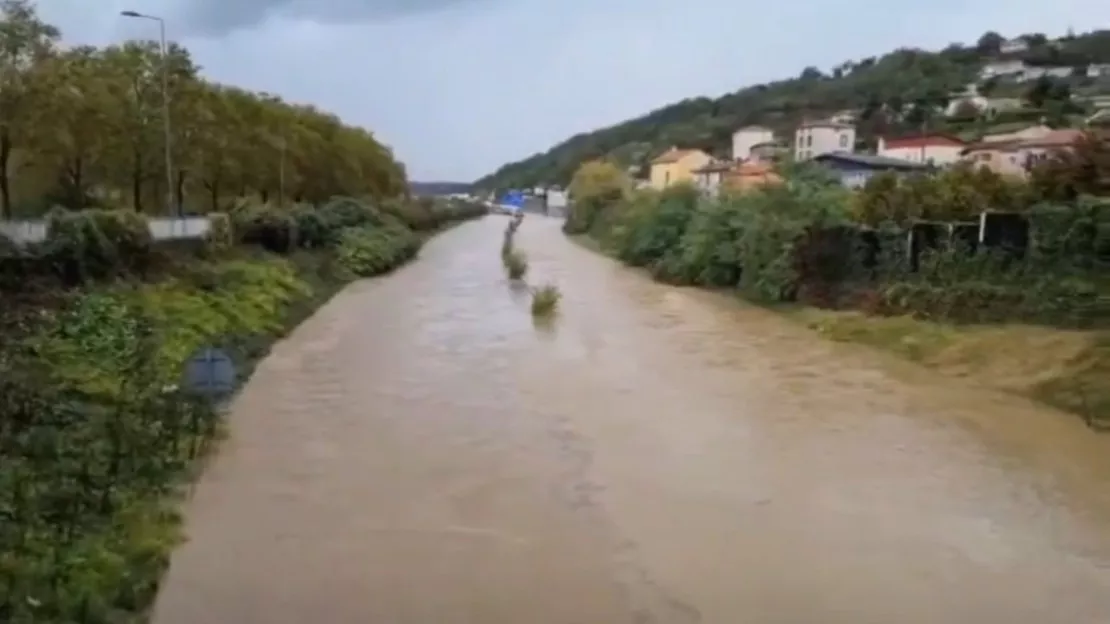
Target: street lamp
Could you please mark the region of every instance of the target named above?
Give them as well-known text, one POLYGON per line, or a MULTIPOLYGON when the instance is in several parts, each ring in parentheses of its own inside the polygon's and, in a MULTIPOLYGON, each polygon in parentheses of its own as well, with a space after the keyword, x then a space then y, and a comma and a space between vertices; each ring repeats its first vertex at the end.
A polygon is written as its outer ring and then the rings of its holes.
MULTIPOLYGON (((162 64, 162 78, 163 114, 166 179, 167 186, 166 193, 166 206, 169 211, 174 213, 174 189, 171 144, 171 121, 170 116, 168 72, 169 68, 168 51, 166 40, 165 22, 162 18, 133 11, 122 11, 121 15, 125 17, 152 20, 158 22, 160 33, 160 49, 162 64)), ((178 205, 176 212, 180 215, 181 207, 178 205)))

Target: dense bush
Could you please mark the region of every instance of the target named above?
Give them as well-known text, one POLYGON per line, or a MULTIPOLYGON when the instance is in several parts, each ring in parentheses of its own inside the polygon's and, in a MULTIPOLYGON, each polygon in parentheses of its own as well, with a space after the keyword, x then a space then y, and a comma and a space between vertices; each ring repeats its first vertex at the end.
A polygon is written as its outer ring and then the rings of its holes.
POLYGON ((420 241, 412 232, 400 225, 388 225, 381 227, 367 226, 356 228, 349 228, 343 231, 337 248, 338 260, 342 266, 358 277, 372 277, 389 271, 399 266, 416 255, 420 247, 420 241))
POLYGON ((44 252, 70 283, 113 276, 123 272, 144 270, 149 262, 152 248, 152 239, 147 221, 140 215, 128 211, 95 209, 75 212, 57 209, 48 216, 48 234, 44 252))
POLYGON ((225 213, 214 212, 208 214, 210 224, 205 240, 207 249, 212 252, 217 253, 226 251, 234 245, 235 241, 235 233, 229 216, 225 213))
POLYGON ((217 432, 216 413, 175 388, 183 361, 200 345, 215 344, 233 347, 245 341, 279 334, 290 307, 310 294, 290 264, 276 259, 206 266, 217 288, 201 288, 184 278, 138 289, 123 286, 80 295, 59 313, 40 312, 41 323, 24 337, 7 335, 0 363, 0 540, 0 622, 62 622, 103 623, 137 621, 149 607, 173 547, 180 540, 178 515, 168 506, 193 463, 217 432))
POLYGON ((294 215, 290 212, 268 204, 260 204, 235 211, 233 227, 241 243, 256 245, 274 253, 287 254, 298 247, 297 231, 297 221, 294 215))
POLYGON ((787 177, 783 185, 708 199, 685 187, 627 193, 590 213, 590 233, 612 254, 631 265, 647 267, 658 280, 712 287, 734 287, 753 300, 768 302, 797 301, 824 306, 861 305, 870 313, 911 314, 936 319, 971 322, 1017 320, 1075 327, 1110 326, 1110 203, 1084 199, 1070 204, 1035 206, 1026 212, 1033 232, 1031 249, 1022 259, 987 248, 972 250, 953 234, 938 239, 939 247, 910 262, 905 227, 917 216, 950 217, 965 221, 980 211, 1025 197, 1027 188, 986 172, 959 167, 934 178, 897 179, 878 175, 862 193, 851 194, 830 181, 801 171, 787 177))

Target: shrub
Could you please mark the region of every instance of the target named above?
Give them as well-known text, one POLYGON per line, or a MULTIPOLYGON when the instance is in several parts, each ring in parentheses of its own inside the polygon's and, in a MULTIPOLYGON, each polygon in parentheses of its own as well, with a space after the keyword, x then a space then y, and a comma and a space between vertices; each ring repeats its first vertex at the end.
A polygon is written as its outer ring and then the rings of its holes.
POLYGON ((47 253, 69 283, 112 276, 132 270, 143 270, 149 262, 152 248, 152 239, 146 220, 138 214, 126 211, 92 210, 73 212, 57 209, 48 214, 48 234, 46 244, 47 253))
POLYGON ((504 263, 508 277, 512 280, 519 280, 523 279, 528 269, 528 263, 526 255, 522 252, 518 250, 512 249, 504 258, 504 263))
POLYGON ((318 211, 329 229, 337 238, 341 231, 347 228, 352 228, 368 226, 382 226, 386 222, 383 212, 369 203, 346 197, 334 197, 318 211))
POLYGON ((235 236, 231 220, 228 214, 218 212, 208 213, 209 223, 209 229, 206 235, 205 240, 206 249, 211 252, 219 253, 230 249, 234 244, 235 240, 235 236))
POLYGON ((558 305, 561 299, 561 293, 555 285, 551 284, 547 284, 535 289, 532 293, 531 311, 534 316, 544 317, 552 315, 557 311, 558 305))
POLYGON ((337 250, 338 260, 344 268, 359 277, 372 277, 392 270, 415 256, 420 246, 419 239, 409 231, 399 227, 364 227, 360 228, 348 228, 342 232, 337 250))
POLYGON ((296 221, 291 214, 269 205, 261 204, 250 208, 245 208, 235 213, 234 229, 238 234, 241 243, 257 245, 269 251, 280 254, 288 254, 297 247, 297 234, 296 221))
POLYGON ((298 204, 291 209, 291 215, 296 225, 297 243, 299 247, 309 249, 322 248, 331 245, 335 240, 335 234, 331 230, 324 216, 312 204, 298 204))

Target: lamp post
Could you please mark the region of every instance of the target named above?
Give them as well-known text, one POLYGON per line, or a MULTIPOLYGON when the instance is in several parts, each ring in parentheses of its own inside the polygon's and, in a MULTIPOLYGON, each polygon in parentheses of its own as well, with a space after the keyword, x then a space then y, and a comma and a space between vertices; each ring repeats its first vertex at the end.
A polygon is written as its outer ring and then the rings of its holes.
POLYGON ((171 139, 172 135, 171 130, 168 71, 169 71, 168 52, 164 19, 156 16, 130 11, 122 11, 121 15, 125 17, 152 20, 158 22, 160 35, 160 51, 162 63, 162 91, 164 138, 166 178, 167 187, 166 192, 166 206, 172 215, 175 211, 180 217, 181 206, 174 210, 174 178, 172 162, 171 139))

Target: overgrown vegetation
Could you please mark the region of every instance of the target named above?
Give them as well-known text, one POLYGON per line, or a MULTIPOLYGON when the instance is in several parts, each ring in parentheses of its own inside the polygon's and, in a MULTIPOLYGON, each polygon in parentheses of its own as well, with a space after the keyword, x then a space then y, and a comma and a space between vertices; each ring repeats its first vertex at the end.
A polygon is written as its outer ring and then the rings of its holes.
POLYGON ((897 136, 927 131, 955 133, 971 141, 988 132, 1011 131, 1046 120, 1052 127, 1078 127, 1093 110, 1082 99, 1089 95, 1110 93, 1110 77, 1087 75, 1087 64, 1110 64, 1110 29, 1048 40, 1043 34, 1024 34, 1029 50, 1007 55, 999 53, 1003 37, 988 31, 973 45, 953 44, 942 50, 899 49, 884 55, 840 63, 828 70, 808 66, 796 77, 745 87, 718 98, 693 97, 614 126, 579 134, 543 152, 505 166, 474 183, 485 190, 567 185, 580 166, 600 158, 614 162, 623 170, 643 170, 649 161, 672 146, 701 149, 717 157, 730 157, 730 136, 739 127, 756 124, 771 128, 780 135, 788 138, 801 120, 827 117, 848 111, 855 115, 859 148, 874 148, 878 136, 897 136), (1055 66, 1073 69, 1071 76, 1022 82, 1005 78, 980 79, 980 72, 986 63, 997 60, 1020 60, 1034 67, 1055 66), (1021 100, 1021 109, 996 112, 960 104, 961 94, 967 95, 970 84, 984 97, 1007 97, 1021 100))
POLYGON ((534 317, 549 317, 553 315, 557 312, 559 303, 561 299, 561 294, 558 288, 553 284, 546 284, 532 290, 531 312, 534 317))
MULTIPOLYGON (((1081 194, 1110 178, 1110 163, 1097 164, 1086 148, 1053 157, 1043 167, 1063 173, 1046 186, 1042 170, 1035 171, 1028 183, 1003 179, 988 172, 958 167, 938 174, 903 179, 877 178, 858 194, 843 189, 817 169, 794 168, 782 185, 708 199, 691 187, 675 186, 661 192, 624 190, 620 168, 606 163, 589 163, 572 182, 576 198, 563 229, 570 234, 587 234, 621 261, 648 269, 656 279, 678 284, 734 289, 747 299, 765 304, 796 302, 824 308, 847 308, 889 318, 902 315, 942 324, 1019 322, 1094 331, 1100 345, 1110 331, 1110 202, 1081 194), (988 213, 986 224, 1003 215, 1027 230, 1030 238, 980 239, 980 212, 1002 210, 1005 214, 988 213)), ((1089 371, 1107 371, 1106 350, 1091 348, 1083 365, 1067 369, 1074 377, 1043 384, 1033 394, 1050 403, 1079 412, 1090 421, 1110 419, 1110 405, 1091 388, 1089 371)))
POLYGON ((310 228, 276 206, 243 205, 213 230, 205 247, 170 249, 153 247, 131 213, 86 211, 58 216, 46 245, 0 260, 0 267, 30 271, 22 282, 8 285, 0 327, 0 543, 0 620, 14 624, 37 622, 113 623, 142 620, 180 534, 173 496, 220 431, 220 419, 212 407, 178 388, 184 362, 197 348, 212 344, 234 355, 244 378, 272 341, 301 320, 351 278, 382 274, 415 255, 421 240, 413 226, 428 233, 445 224, 485 213, 481 206, 397 205, 388 209, 342 198, 312 211, 321 220, 310 228))

